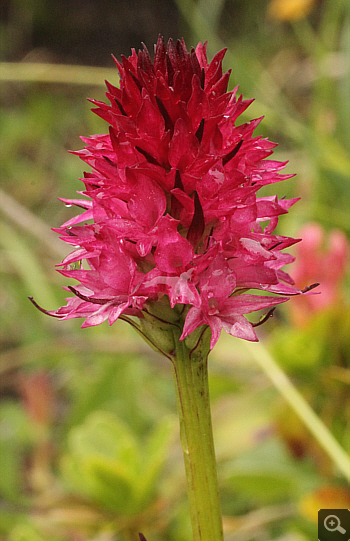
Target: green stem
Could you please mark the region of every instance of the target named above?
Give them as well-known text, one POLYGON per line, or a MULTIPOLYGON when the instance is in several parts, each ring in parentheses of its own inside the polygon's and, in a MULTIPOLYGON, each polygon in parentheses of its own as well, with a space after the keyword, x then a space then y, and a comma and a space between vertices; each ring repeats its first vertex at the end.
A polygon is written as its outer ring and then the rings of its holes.
POLYGON ((111 79, 116 85, 115 80, 119 78, 115 68, 110 68, 87 66, 41 63, 29 62, 0 62, 0 80, 5 81, 57 83, 62 84, 72 84, 98 86, 105 86, 105 79, 111 79))
POLYGON ((178 411, 180 420, 180 433, 186 472, 193 536, 194 541, 223 541, 223 534, 217 475, 215 454, 212 430, 209 396, 207 354, 203 355, 199 352, 190 351, 184 342, 179 342, 178 336, 175 336, 175 354, 173 358, 174 378, 176 390, 178 411))
POLYGON ((316 414, 309 405, 266 349, 261 344, 255 344, 248 342, 244 342, 255 360, 260 366, 281 394, 304 423, 319 444, 326 452, 340 471, 349 482, 350 480, 350 458, 320 418, 316 414))

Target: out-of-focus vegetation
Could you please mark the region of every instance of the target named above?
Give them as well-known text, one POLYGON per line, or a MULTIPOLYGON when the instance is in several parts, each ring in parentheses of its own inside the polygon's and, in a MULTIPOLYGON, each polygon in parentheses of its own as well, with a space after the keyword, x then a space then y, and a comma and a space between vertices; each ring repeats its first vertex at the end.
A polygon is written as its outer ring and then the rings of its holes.
POLYGON ((346 258, 349 232, 350 154, 350 4, 345 0, 235 0, 179 0, 165 13, 161 2, 142 2, 142 9, 125 2, 53 2, 7 0, 1 14, 0 39, 4 60, 19 62, 15 77, 7 64, 0 65, 1 90, 0 145, 1 174, 0 213, 1 284, 0 375, 0 539, 12 541, 132 541, 141 530, 150 541, 190 541, 191 534, 170 364, 152 352, 123 322, 80 331, 80 321, 58 322, 41 314, 27 301, 30 294, 45 308, 55 308, 63 302, 65 280, 53 270, 68 250, 50 230, 72 215, 56 197, 74 197, 85 165, 66 150, 80 148, 79 136, 104 132, 107 126, 90 112, 85 97, 104 99, 103 79, 86 69, 90 87, 84 79, 84 64, 106 65, 106 77, 116 85, 118 73, 107 70, 113 64, 109 57, 101 59, 106 47, 114 54, 129 54, 124 40, 122 50, 117 40, 124 31, 133 47, 154 33, 149 49, 160 31, 167 37, 173 24, 173 38, 184 36, 189 46, 208 39, 209 54, 227 45, 226 68, 232 68, 231 85, 239 84, 245 98, 257 98, 245 113, 245 119, 266 115, 258 131, 281 145, 275 151, 276 159, 289 160, 288 171, 299 174, 278 186, 279 195, 303 198, 280 222, 279 232, 297 237, 302 226, 307 250, 300 248, 295 272, 301 287, 320 280, 324 298, 294 299, 260 330, 262 344, 250 346, 223 335, 210 358, 212 405, 226 541, 305 541, 317 539, 317 509, 350 507, 350 492, 344 476, 347 457, 330 451, 334 442, 349 450, 350 320, 346 258), (281 367, 315 411, 331 444, 317 437, 317 424, 303 415, 291 393, 289 403, 272 365, 263 364, 266 355, 281 367), (34 63, 30 78, 21 75, 22 62, 56 62, 44 75, 34 63), (119 5, 120 13, 108 13, 112 4, 119 5), (64 69, 66 63, 75 63, 77 68, 64 69), (73 84, 74 72, 81 84, 73 84))

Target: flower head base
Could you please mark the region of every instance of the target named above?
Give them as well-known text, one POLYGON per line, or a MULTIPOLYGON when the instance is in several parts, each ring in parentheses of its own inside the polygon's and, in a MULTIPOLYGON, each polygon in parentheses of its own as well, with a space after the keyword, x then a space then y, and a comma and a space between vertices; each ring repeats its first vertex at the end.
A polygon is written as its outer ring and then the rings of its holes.
POLYGON ((227 93, 229 73, 222 73, 223 49, 208 64, 205 43, 188 52, 183 41, 165 43, 160 36, 156 45, 153 63, 146 48, 116 62, 120 75, 120 89, 107 82, 109 104, 91 100, 97 107, 94 111, 109 123, 109 133, 81 139, 88 145, 76 153, 94 170, 84 176, 84 199, 62 200, 66 203, 83 208, 84 212, 56 229, 64 241, 78 248, 62 262, 60 271, 64 276, 78 280, 79 284, 68 288, 75 296, 68 298, 67 305, 48 314, 64 319, 84 317, 83 327, 99 324, 106 320, 111 324, 121 317, 135 316, 142 319, 156 301, 166 298, 181 325, 181 340, 203 325, 211 328, 211 349, 216 342, 222 329, 236 337, 257 341, 253 326, 243 315, 262 309, 268 309, 288 299, 289 295, 300 293, 282 267, 294 259, 281 251, 297 241, 273 233, 279 218, 297 200, 279 200, 275 197, 256 197, 260 187, 291 177, 279 174, 286 164, 267 159, 276 145, 264 138, 252 136, 261 119, 238 125, 236 120, 252 101, 236 97, 237 88, 227 93), (250 289, 281 295, 273 296, 245 294, 250 289), (84 267, 72 268, 84 259, 84 267))

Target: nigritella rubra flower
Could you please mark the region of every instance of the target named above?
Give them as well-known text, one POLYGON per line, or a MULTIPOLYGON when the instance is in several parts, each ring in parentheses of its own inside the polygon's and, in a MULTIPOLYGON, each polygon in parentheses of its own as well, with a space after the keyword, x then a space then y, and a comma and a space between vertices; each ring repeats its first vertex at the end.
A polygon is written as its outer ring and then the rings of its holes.
POLYGON ((188 53, 184 40, 166 43, 159 37, 152 62, 147 48, 115 61, 120 75, 120 88, 107 82, 109 104, 93 100, 94 111, 109 123, 109 133, 81 139, 87 147, 75 153, 93 169, 84 175, 83 198, 61 200, 85 211, 63 224, 57 231, 63 240, 76 248, 63 261, 59 272, 68 278, 77 280, 79 284, 66 288, 74 295, 67 299, 67 306, 46 313, 61 319, 84 318, 83 327, 97 325, 107 320, 112 324, 119 318, 133 321, 132 316, 139 318, 138 328, 147 336, 147 323, 150 317, 165 325, 176 321, 181 327, 181 341, 197 329, 211 327, 211 349, 218 339, 222 329, 234 336, 252 341, 257 340, 253 325, 245 318, 246 314, 263 309, 270 309, 300 291, 282 267, 294 258, 283 251, 297 241, 274 233, 278 220, 297 201, 270 197, 256 197, 260 187, 292 177, 279 173, 287 164, 268 159, 276 145, 265 138, 252 135, 261 119, 239 124, 238 119, 252 101, 237 97, 237 88, 227 93, 230 72, 223 73, 221 64, 226 50, 219 51, 211 62, 207 61, 206 44, 200 44, 188 53), (264 295, 253 294, 247 290, 263 291, 264 295))

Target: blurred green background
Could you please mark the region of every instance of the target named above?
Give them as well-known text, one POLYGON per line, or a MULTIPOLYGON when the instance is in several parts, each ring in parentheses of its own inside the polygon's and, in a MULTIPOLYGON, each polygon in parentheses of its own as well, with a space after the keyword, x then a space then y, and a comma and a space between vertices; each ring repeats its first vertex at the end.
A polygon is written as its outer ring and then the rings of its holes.
POLYGON ((110 53, 127 55, 145 41, 150 51, 158 36, 184 37, 188 47, 206 39, 210 58, 221 47, 228 46, 224 67, 232 69, 230 88, 238 84, 245 98, 256 98, 242 117, 242 121, 266 115, 258 133, 278 142, 275 159, 290 160, 286 170, 298 176, 273 187, 271 193, 302 198, 278 224, 281 234, 304 237, 294 269, 300 288, 318 280, 323 295, 288 302, 260 331, 261 343, 252 346, 223 335, 210 357, 210 380, 213 416, 226 541, 310 541, 317 538, 317 509, 350 507, 350 492, 344 476, 347 465, 343 454, 332 453, 332 441, 349 450, 350 436, 350 328, 348 254, 350 183, 350 5, 347 0, 213 0, 139 1, 117 0, 4 0, 0 8, 0 141, 1 184, 0 203, 0 318, 0 541, 133 541, 141 530, 149 541, 191 541, 191 533, 170 363, 153 353, 124 322, 81 330, 79 321, 58 322, 36 311, 27 298, 30 294, 44 307, 54 310, 64 302, 63 279, 54 269, 69 250, 50 230, 72 216, 72 210, 59 203, 57 197, 75 197, 85 165, 66 150, 82 148, 79 136, 106 132, 107 124, 91 113, 86 98, 104 99, 104 78, 117 85, 118 79, 110 53), (280 366, 318 416, 308 422, 294 395, 283 391, 276 366, 280 366), (320 422, 328 438, 317 437, 320 422))

